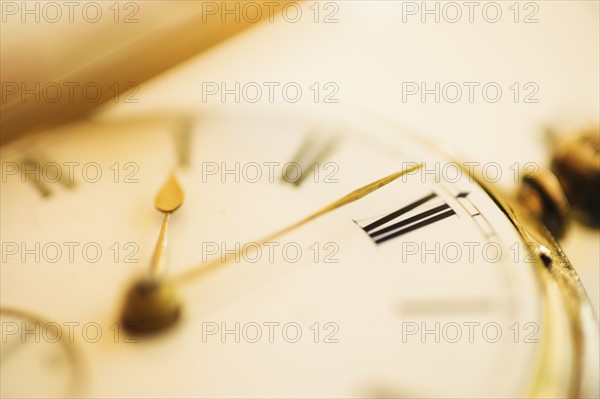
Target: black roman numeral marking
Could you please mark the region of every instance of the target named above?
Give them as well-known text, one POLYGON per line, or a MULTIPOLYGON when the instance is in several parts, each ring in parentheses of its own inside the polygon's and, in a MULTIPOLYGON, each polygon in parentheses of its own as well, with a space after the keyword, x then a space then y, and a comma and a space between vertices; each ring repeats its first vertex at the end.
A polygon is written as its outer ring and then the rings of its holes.
MULTIPOLYGON (((405 214, 423 205, 429 201, 437 197, 437 194, 432 193, 400 209, 389 214, 362 228, 374 241, 375 243, 379 244, 429 225, 447 218, 456 214, 448 204, 444 204, 422 212, 414 216, 399 221, 390 225, 388 223, 400 218, 405 214)), ((464 198, 469 193, 460 193, 457 198, 464 198)))

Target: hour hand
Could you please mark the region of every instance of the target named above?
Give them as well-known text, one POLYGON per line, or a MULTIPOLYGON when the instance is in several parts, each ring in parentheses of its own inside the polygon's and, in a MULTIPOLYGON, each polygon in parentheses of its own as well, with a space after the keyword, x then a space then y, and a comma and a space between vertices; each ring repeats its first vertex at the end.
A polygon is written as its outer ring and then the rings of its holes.
POLYGON ((159 191, 155 198, 155 208, 164 214, 163 222, 150 264, 150 275, 155 276, 164 269, 165 259, 165 253, 168 245, 167 232, 168 224, 171 214, 175 211, 182 205, 184 197, 183 191, 174 174, 171 174, 159 191))
POLYGON ((164 214, 162 225, 150 263, 148 274, 140 279, 135 280, 127 293, 121 316, 125 328, 141 333, 149 333, 167 327, 178 319, 180 312, 180 306, 173 284, 160 277, 164 274, 166 259, 166 252, 168 243, 167 232, 170 215, 182 205, 184 197, 183 191, 174 174, 171 174, 155 197, 155 208, 164 214))

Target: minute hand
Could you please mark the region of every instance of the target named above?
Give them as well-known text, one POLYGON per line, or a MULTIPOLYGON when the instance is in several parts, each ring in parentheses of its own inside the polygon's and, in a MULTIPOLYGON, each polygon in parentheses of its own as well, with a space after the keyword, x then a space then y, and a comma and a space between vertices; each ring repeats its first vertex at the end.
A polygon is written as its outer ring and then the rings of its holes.
MULTIPOLYGON (((357 189, 327 205, 304 218, 269 235, 258 241, 252 242, 262 247, 265 243, 285 234, 302 226, 315 219, 341 207, 356 201, 392 182, 404 175, 416 171, 424 165, 421 163, 377 180, 357 189)), ((198 265, 173 277, 172 280, 177 283, 186 283, 229 263, 221 260, 220 256, 211 261, 198 265)), ((235 255, 234 260, 243 251, 240 248, 235 255)))

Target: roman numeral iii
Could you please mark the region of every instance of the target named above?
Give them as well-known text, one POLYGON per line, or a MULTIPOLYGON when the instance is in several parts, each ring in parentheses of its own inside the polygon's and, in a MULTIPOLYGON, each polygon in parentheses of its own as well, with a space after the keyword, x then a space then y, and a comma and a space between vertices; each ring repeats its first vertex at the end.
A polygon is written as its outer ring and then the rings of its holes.
MULTIPOLYGON (((361 228, 374 240, 375 243, 379 244, 398 237, 447 218, 456 214, 452 208, 446 203, 442 205, 431 208, 411 217, 403 218, 403 215, 426 204, 438 196, 432 193, 373 222, 361 228)), ((466 197, 467 193, 460 193, 457 198, 466 197)))

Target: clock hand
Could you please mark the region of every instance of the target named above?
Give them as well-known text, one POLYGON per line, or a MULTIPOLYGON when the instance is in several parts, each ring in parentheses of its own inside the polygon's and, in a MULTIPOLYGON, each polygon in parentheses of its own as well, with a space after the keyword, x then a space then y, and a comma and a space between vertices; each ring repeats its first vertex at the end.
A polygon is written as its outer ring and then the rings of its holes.
MULTIPOLYGON (((222 262, 220 257, 210 262, 199 265, 185 272, 179 274, 169 279, 161 279, 154 275, 149 279, 138 281, 131 288, 126 298, 122 318, 125 327, 140 333, 152 333, 170 326, 178 319, 180 312, 180 304, 176 294, 176 285, 186 283, 191 281, 230 263, 222 262)), ((421 168, 424 164, 419 164, 375 181, 355 190, 309 215, 299 221, 277 231, 257 242, 260 247, 265 243, 300 227, 321 216, 341 207, 356 201, 403 176, 421 168)))
MULTIPOLYGON (((304 218, 269 235, 260 240, 255 242, 258 246, 262 246, 267 242, 294 230, 336 209, 356 201, 386 185, 394 181, 404 175, 416 171, 424 165, 420 164, 392 174, 363 186, 336 200, 304 218)), ((216 257, 213 261, 201 264, 193 268, 172 277, 172 280, 178 284, 183 284, 210 272, 228 263, 227 261, 223 262, 220 257, 216 257)), ((241 246, 235 257, 229 257, 235 259, 245 246, 241 246)))
POLYGON ((184 197, 183 191, 176 178, 173 172, 155 196, 155 208, 165 214, 159 235, 150 263, 148 275, 135 281, 128 291, 126 296, 121 318, 123 322, 124 327, 134 331, 144 333, 156 331, 174 322, 179 317, 180 307, 173 285, 163 280, 160 272, 164 271, 165 257, 165 251, 167 247, 167 231, 170 215, 182 205, 184 197))
POLYGON ((150 274, 157 275, 163 268, 165 261, 164 253, 167 246, 167 231, 170 215, 182 205, 184 197, 183 191, 180 186, 174 174, 171 174, 155 197, 155 208, 160 212, 164 213, 164 217, 159 235, 150 264, 150 274))

